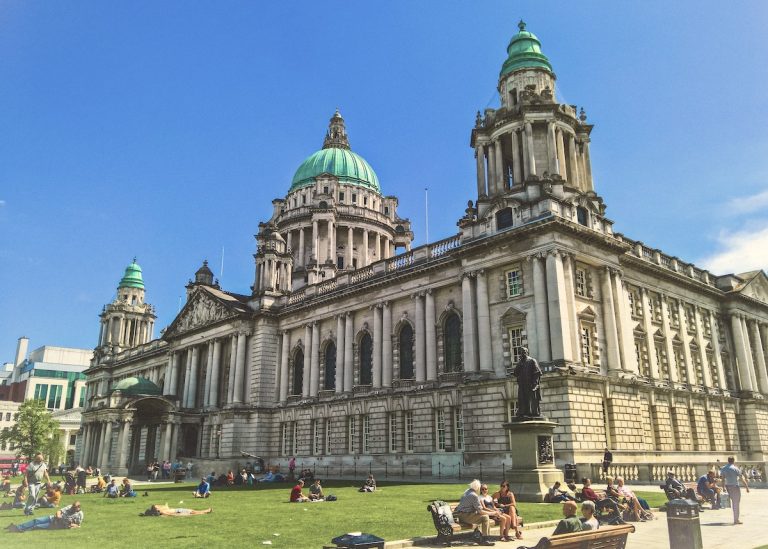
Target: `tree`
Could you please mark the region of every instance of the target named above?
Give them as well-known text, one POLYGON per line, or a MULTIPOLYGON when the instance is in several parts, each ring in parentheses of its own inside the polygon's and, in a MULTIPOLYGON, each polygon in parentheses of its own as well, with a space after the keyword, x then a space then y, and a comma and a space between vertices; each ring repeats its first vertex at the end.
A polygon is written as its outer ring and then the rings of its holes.
POLYGON ((0 441, 7 443, 15 452, 18 457, 24 456, 30 458, 40 451, 45 457, 55 452, 55 446, 61 444, 59 437, 59 422, 53 419, 52 414, 47 410, 43 401, 39 400, 27 400, 19 408, 15 416, 15 424, 0 434, 0 441))

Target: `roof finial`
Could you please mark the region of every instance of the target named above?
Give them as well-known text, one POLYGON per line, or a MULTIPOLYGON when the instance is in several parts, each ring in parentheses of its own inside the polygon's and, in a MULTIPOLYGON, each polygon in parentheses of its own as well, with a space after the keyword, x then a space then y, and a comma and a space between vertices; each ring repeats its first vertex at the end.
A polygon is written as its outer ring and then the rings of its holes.
POLYGON ((132 263, 134 263, 135 264, 137 259, 136 255, 135 257, 134 255, 132 263))
POLYGON ((518 24, 518 29, 519 27, 520 32, 524 31, 526 27, 526 24, 522 18, 521 18, 518 24))

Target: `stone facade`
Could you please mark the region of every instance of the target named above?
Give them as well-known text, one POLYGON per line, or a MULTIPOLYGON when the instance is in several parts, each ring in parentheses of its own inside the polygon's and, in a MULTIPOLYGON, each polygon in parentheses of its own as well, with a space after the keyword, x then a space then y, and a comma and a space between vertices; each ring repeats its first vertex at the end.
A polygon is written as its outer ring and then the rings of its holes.
MULTIPOLYGON (((524 345, 542 365, 543 413, 558 424, 554 432, 555 463, 576 463, 586 474, 608 446, 634 479, 652 481, 670 463, 710 463, 729 454, 762 463, 768 453, 766 345, 768 334, 768 280, 763 272, 717 276, 615 232, 592 181, 586 114, 554 98, 554 74, 545 62, 528 60, 515 44, 539 41, 522 27, 509 46, 510 58, 498 83, 502 107, 479 113, 470 139, 477 158, 477 200, 469 203, 456 236, 411 250, 410 223, 396 214, 397 198, 380 195, 377 180, 339 171, 296 180, 285 199, 274 199, 272 215, 257 234, 256 273, 250 295, 222 291, 206 264, 187 287, 187 304, 159 339, 126 348, 101 345, 90 369, 83 459, 117 471, 141 470, 146 459, 182 456, 221 469, 240 461, 240 451, 261 455, 270 463, 285 463, 292 454, 340 475, 361 464, 375 471, 419 470, 419 474, 456 476, 475 467, 511 467, 515 437, 507 427, 515 412, 516 384, 508 375, 524 345), (152 380, 158 394, 125 394, 109 389, 132 375, 152 380)), ((343 119, 337 112, 331 120, 325 147, 349 150, 343 119)))

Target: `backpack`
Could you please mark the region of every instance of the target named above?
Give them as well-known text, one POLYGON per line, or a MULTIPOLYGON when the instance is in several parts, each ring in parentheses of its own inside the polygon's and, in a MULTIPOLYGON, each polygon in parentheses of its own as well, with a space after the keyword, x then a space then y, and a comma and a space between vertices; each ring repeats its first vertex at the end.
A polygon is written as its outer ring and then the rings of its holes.
POLYGON ((324 500, 329 501, 337 501, 337 497, 334 495, 330 494, 324 498, 326 499, 324 500))

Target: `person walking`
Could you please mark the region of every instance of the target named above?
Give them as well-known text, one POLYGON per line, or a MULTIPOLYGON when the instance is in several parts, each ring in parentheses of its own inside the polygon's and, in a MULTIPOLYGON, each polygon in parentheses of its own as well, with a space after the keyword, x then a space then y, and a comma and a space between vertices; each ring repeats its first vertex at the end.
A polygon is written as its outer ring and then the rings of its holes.
POLYGON ((720 469, 720 475, 723 479, 726 490, 728 492, 731 502, 733 514, 733 524, 738 525, 743 524, 739 519, 741 494, 739 480, 743 482, 747 493, 749 493, 749 486, 746 478, 744 474, 735 464, 735 458, 732 456, 728 456, 728 464, 720 469))
POLYGON ((25 483, 28 487, 29 491, 24 513, 26 515, 32 515, 44 481, 46 486, 51 482, 49 477, 47 464, 44 462, 42 453, 38 452, 31 463, 27 467, 25 475, 25 483))

